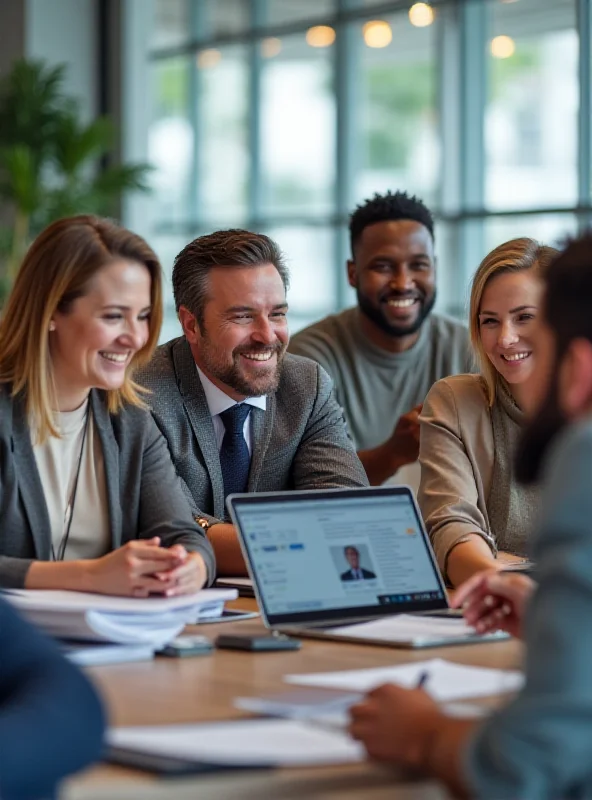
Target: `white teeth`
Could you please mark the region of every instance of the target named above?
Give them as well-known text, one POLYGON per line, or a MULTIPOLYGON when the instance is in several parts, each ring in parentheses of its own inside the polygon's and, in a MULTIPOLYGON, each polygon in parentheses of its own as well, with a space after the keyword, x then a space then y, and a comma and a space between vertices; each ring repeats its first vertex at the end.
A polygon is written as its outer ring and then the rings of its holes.
POLYGON ((502 355, 503 360, 514 362, 526 359, 530 354, 529 352, 524 352, 520 353, 502 355))
POLYGON ((243 353, 243 356, 251 360, 262 361, 266 361, 270 360, 270 359, 273 354, 272 352, 267 352, 269 353, 247 354, 243 353))
POLYGON ((128 356, 128 354, 111 353, 100 351, 100 355, 104 358, 115 363, 126 363, 128 356))
POLYGON ((411 298, 412 299, 396 300, 392 299, 388 301, 388 305, 398 308, 407 308, 412 306, 416 301, 415 299, 411 298))

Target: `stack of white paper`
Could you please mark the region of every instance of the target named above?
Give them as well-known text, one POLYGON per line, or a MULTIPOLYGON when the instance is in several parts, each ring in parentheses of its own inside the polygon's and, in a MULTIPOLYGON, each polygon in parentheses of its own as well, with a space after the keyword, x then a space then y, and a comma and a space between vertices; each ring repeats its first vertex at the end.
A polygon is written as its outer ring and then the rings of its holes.
POLYGON ((171 757, 193 762, 238 766, 304 766, 348 763, 364 760, 364 747, 351 739, 345 731, 333 730, 302 721, 279 719, 255 719, 192 725, 154 726, 112 729, 107 736, 107 741, 110 746, 146 754, 171 757))
POLYGON ((157 597, 141 598, 125 598, 78 592, 35 590, 10 590, 5 593, 6 599, 19 609, 22 614, 48 634, 61 639, 150 645, 156 650, 160 649, 179 634, 186 624, 195 624, 202 616, 207 619, 222 612, 224 602, 238 597, 236 590, 206 589, 191 595, 168 598, 157 597))
POLYGON ((393 683, 406 688, 414 688, 422 675, 428 676, 422 688, 438 702, 447 702, 495 695, 519 690, 523 683, 523 676, 521 672, 469 666, 453 663, 438 658, 426 661, 387 667, 313 674, 289 675, 284 678, 289 683, 365 693, 385 683, 393 683))

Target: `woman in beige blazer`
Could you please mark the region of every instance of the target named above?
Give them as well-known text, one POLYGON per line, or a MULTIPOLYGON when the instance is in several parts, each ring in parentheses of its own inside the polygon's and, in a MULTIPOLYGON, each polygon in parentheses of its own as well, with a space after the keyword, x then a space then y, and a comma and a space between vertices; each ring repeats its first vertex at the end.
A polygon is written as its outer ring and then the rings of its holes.
POLYGON ((515 480, 513 466, 514 449, 524 422, 524 410, 528 403, 529 379, 532 372, 532 323, 537 314, 542 288, 541 275, 558 253, 528 238, 519 238, 500 245, 483 260, 473 279, 470 304, 470 331, 472 346, 480 368, 480 374, 448 377, 435 383, 426 398, 420 419, 421 435, 420 449, 421 479, 418 499, 440 568, 449 584, 455 587, 478 571, 501 565, 497 558, 499 550, 525 556, 526 543, 537 506, 537 489, 520 487, 515 480))

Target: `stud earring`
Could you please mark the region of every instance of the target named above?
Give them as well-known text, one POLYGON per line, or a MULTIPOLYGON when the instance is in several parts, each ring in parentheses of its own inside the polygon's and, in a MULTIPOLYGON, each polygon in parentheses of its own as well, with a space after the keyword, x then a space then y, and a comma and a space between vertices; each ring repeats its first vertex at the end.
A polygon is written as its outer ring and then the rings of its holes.
POLYGON ((49 331, 55 331, 56 327, 55 323, 54 321, 50 321, 49 326, 49 331))

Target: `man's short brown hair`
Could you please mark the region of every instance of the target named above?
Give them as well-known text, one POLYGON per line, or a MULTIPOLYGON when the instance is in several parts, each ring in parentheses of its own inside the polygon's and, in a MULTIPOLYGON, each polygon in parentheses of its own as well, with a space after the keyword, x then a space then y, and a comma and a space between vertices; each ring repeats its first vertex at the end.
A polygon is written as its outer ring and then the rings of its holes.
POLYGON ((287 291, 289 287, 289 273, 282 253, 277 244, 268 236, 241 229, 231 229, 218 231, 197 238, 187 245, 176 257, 172 275, 173 289, 177 313, 181 306, 185 306, 196 318, 199 325, 203 326, 205 307, 208 300, 208 274, 214 267, 254 267, 272 263, 277 270, 287 291))

